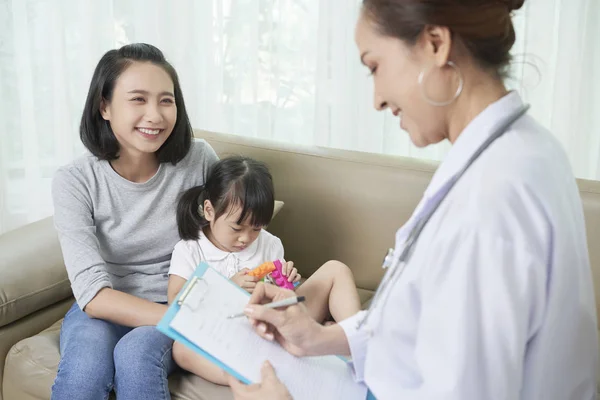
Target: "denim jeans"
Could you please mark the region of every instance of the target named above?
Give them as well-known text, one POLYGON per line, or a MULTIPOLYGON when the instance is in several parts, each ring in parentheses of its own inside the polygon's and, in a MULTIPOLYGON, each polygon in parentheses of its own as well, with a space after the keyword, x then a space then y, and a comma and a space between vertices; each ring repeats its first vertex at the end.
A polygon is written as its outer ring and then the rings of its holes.
POLYGON ((90 318, 75 303, 66 314, 60 333, 60 349, 61 357, 58 367, 58 372, 52 390, 51 400, 107 399, 110 393, 114 389, 119 400, 147 399, 170 399, 167 376, 175 369, 175 363, 172 358, 172 340, 158 331, 155 326, 146 326, 135 328, 125 327, 103 320, 90 318))

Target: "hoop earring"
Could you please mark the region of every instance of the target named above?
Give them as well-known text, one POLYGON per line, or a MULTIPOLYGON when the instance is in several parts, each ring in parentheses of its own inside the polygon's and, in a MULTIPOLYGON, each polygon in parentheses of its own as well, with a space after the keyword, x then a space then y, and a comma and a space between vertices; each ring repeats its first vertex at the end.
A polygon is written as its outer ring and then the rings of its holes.
POLYGON ((464 85, 464 81, 463 76, 460 70, 456 64, 452 61, 448 61, 446 65, 452 67, 457 73, 459 77, 459 84, 457 89, 452 99, 445 101, 441 102, 430 99, 426 93, 424 85, 425 75, 425 70, 421 71, 418 77, 418 83, 423 97, 425 101, 434 106, 443 107, 451 104, 459 97, 462 92, 464 85))

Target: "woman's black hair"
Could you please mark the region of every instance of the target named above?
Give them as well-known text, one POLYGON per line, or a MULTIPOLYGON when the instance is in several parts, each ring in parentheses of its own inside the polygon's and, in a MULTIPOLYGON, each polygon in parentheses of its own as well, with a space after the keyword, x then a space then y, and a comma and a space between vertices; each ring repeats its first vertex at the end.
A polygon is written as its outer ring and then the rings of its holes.
POLYGON ((213 165, 208 175, 205 185, 192 188, 183 193, 179 200, 177 208, 177 222, 180 237, 185 240, 197 240, 201 229, 209 224, 201 211, 205 201, 209 199, 215 211, 215 220, 227 212, 231 212, 237 209, 236 205, 242 208, 237 224, 241 224, 249 218, 251 226, 262 227, 268 225, 273 216, 275 199, 272 177, 266 164, 247 157, 235 156, 222 159, 213 165))
POLYGON ((115 84, 120 75, 134 62, 149 62, 161 67, 169 74, 174 86, 175 103, 177 108, 177 119, 172 133, 156 153, 160 163, 168 162, 175 164, 184 158, 190 149, 193 135, 193 131, 186 110, 182 92, 176 71, 166 59, 161 51, 152 45, 141 43, 137 43, 124 46, 117 50, 110 50, 101 58, 94 72, 89 89, 80 124, 80 138, 87 149, 99 159, 111 161, 119 157, 120 146, 113 132, 109 122, 103 119, 100 108, 103 101, 110 102, 112 98, 115 84))

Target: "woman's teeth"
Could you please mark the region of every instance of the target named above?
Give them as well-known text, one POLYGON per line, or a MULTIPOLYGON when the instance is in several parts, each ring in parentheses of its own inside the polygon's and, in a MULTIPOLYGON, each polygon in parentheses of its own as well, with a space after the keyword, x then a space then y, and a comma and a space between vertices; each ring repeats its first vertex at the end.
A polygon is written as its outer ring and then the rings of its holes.
POLYGON ((152 129, 142 128, 138 128, 139 131, 145 134, 154 135, 158 135, 156 134, 160 133, 160 129, 152 129))

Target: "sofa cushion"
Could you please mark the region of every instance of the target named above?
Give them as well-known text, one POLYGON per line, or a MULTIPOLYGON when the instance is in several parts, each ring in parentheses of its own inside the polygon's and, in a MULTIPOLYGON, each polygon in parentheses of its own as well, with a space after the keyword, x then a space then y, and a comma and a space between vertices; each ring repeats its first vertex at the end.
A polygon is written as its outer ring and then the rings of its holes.
POLYGON ((8 354, 15 344, 24 339, 37 334, 50 326, 65 315, 66 311, 72 306, 74 299, 70 298, 33 313, 10 324, 0 327, 0 379, 0 400, 20 399, 21 397, 12 395, 4 386, 4 377, 8 382, 9 380, 20 379, 9 373, 5 374, 5 361, 8 354))

